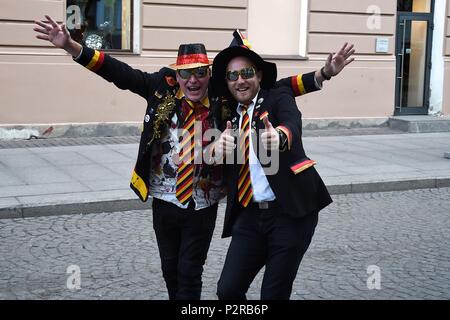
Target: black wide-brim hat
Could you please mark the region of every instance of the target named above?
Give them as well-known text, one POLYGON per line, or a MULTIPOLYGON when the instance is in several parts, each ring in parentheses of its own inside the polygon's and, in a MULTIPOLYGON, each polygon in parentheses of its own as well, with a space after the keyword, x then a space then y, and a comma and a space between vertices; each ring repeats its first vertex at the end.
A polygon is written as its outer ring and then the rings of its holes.
POLYGON ((262 79, 260 85, 261 88, 265 89, 269 89, 273 87, 276 81, 277 75, 277 68, 275 63, 268 62, 263 59, 255 52, 244 45, 240 46, 231 46, 223 50, 217 54, 213 61, 212 70, 212 76, 211 80, 216 91, 221 95, 229 95, 226 79, 226 70, 229 63, 233 58, 241 56, 248 58, 254 64, 258 71, 262 71, 262 79))

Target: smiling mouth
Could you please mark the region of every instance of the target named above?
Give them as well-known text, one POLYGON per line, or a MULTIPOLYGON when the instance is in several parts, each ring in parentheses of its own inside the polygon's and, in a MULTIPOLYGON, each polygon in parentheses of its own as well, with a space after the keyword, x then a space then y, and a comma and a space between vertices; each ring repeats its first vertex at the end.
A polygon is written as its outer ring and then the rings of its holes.
POLYGON ((188 87, 188 90, 191 92, 195 93, 199 91, 200 89, 201 88, 196 86, 194 87, 188 87))
POLYGON ((244 93, 242 92, 247 92, 249 88, 237 88, 236 91, 239 92, 244 93))

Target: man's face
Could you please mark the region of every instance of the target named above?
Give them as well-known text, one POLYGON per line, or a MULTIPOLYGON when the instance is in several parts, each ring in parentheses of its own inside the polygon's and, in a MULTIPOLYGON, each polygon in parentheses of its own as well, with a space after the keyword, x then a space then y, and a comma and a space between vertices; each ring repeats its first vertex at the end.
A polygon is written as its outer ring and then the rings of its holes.
POLYGON ((194 102, 199 102, 206 97, 210 76, 210 69, 207 67, 201 67, 197 68, 178 70, 176 76, 181 89, 185 93, 186 98, 194 102))
POLYGON ((234 57, 229 63, 225 72, 233 74, 234 72, 234 77, 226 75, 226 80, 228 88, 232 96, 239 102, 243 104, 250 104, 252 100, 257 94, 259 90, 262 77, 262 72, 256 72, 256 68, 252 62, 248 58, 244 57, 234 57), (237 79, 235 79, 236 75, 236 71, 238 74, 237 79), (252 70, 247 68, 254 68, 252 70))

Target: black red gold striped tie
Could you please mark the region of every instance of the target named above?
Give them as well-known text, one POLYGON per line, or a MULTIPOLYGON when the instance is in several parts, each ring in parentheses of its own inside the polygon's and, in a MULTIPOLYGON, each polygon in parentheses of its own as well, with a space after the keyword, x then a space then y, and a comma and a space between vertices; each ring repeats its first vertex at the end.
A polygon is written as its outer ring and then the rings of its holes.
POLYGON ((243 164, 241 165, 239 173, 238 186, 238 199, 243 207, 247 207, 251 199, 253 194, 250 176, 249 160, 250 136, 250 120, 249 116, 247 112, 247 107, 245 104, 242 108, 242 121, 240 135, 240 149, 244 158, 243 164))
POLYGON ((193 191, 194 160, 194 137, 195 129, 194 131, 195 116, 193 108, 191 106, 185 117, 183 128, 183 137, 180 146, 179 160, 180 162, 177 172, 176 196, 180 203, 184 205, 192 199, 193 191))

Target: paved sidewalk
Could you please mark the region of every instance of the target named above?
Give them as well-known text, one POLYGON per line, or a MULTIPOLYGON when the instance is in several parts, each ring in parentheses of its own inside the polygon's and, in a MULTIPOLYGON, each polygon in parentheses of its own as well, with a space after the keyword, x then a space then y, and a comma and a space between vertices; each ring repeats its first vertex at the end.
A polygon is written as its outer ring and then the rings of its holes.
MULTIPOLYGON (((77 213, 107 212, 148 208, 148 204, 141 203, 129 187, 129 180, 136 156, 138 144, 125 139, 123 143, 111 143, 87 145, 51 146, 51 138, 45 147, 30 143, 27 147, 17 148, 10 147, 0 149, 0 218, 10 218, 77 213)), ((443 156, 450 151, 450 132, 442 133, 357 135, 305 137, 304 142, 307 155, 318 162, 316 167, 332 194, 342 194, 446 187, 450 187, 450 159, 443 156)))

